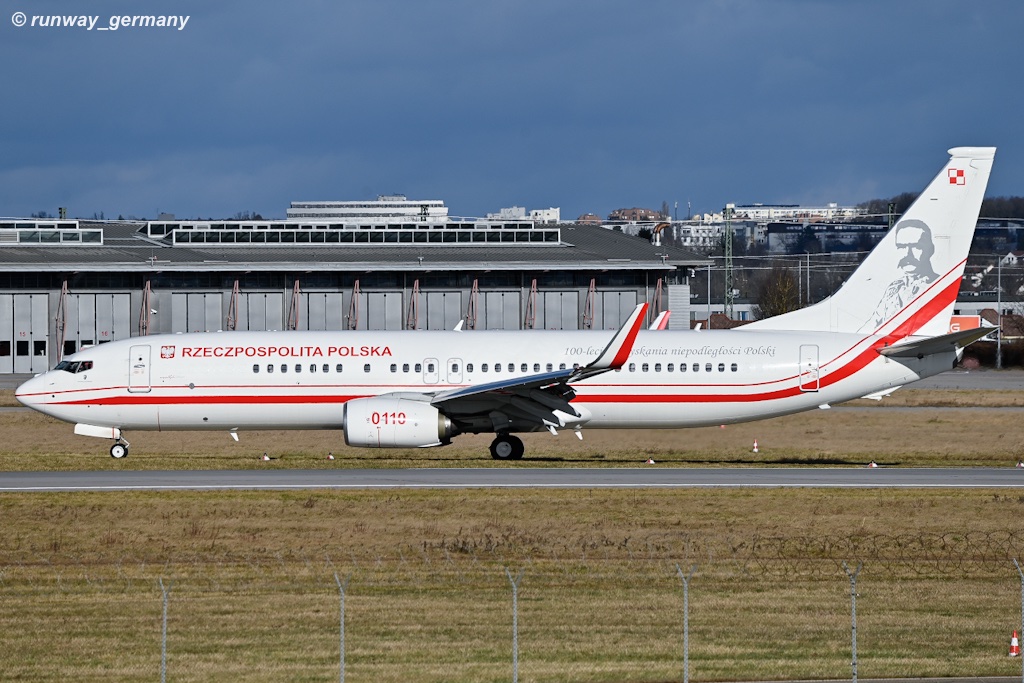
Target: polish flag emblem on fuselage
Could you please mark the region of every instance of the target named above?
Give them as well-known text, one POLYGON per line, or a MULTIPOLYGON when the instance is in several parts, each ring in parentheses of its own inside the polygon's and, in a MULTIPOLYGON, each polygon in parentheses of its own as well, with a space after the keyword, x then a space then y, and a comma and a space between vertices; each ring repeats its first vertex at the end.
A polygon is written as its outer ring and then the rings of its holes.
POLYGON ((954 185, 965 185, 966 180, 965 175, 965 171, 962 169, 949 168, 948 170, 949 184, 954 185))
POLYGON ((172 346, 161 346, 161 358, 165 359, 169 359, 174 358, 175 354, 175 346, 171 345, 172 346))

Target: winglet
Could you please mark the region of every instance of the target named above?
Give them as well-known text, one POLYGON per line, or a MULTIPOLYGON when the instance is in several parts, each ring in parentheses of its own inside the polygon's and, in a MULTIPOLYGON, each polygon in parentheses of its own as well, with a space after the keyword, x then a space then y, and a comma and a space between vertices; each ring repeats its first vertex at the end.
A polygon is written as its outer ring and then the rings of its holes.
POLYGON ((643 324, 643 320, 648 307, 647 302, 638 305, 599 356, 591 363, 575 372, 569 381, 575 381, 610 370, 620 369, 629 356, 637 336, 643 324))
POLYGON ((671 311, 665 311, 659 313, 648 329, 651 330, 663 330, 667 329, 671 311))

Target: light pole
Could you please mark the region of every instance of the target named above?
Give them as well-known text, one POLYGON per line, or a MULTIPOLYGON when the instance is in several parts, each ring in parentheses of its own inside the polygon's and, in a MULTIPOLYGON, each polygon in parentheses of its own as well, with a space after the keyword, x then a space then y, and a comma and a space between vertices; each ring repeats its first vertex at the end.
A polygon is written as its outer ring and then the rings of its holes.
POLYGON ((1001 298, 1001 268, 1002 258, 997 255, 997 344, 996 365, 997 369, 1002 369, 1002 361, 1001 344, 1002 330, 1001 319, 1002 315, 1001 298))
POLYGON ((711 279, 712 267, 709 262, 708 269, 707 294, 707 329, 711 329, 711 279))

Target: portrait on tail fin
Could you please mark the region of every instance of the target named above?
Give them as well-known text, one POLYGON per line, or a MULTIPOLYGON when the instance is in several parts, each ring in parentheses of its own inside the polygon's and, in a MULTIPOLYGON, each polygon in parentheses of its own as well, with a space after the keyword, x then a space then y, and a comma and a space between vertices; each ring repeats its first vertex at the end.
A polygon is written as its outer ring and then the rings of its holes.
POLYGON ((899 260, 897 267, 903 273, 888 285, 870 319, 861 330, 870 331, 878 328, 895 315, 924 291, 939 277, 932 267, 931 259, 935 252, 931 229, 922 220, 908 219, 897 223, 895 230, 895 242, 899 260))

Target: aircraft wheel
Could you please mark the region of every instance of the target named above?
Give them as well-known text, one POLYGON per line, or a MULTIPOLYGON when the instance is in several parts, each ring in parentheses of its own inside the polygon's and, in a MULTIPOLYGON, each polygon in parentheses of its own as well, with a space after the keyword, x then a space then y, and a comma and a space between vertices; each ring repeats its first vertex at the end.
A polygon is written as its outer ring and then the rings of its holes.
POLYGON ((110 454, 113 458, 118 459, 122 459, 128 455, 128 448, 126 445, 119 443, 115 443, 110 450, 110 454))
POLYGON ((524 443, 518 437, 508 434, 498 434, 490 446, 490 451, 492 458, 500 460, 517 460, 522 458, 525 451, 524 443))

